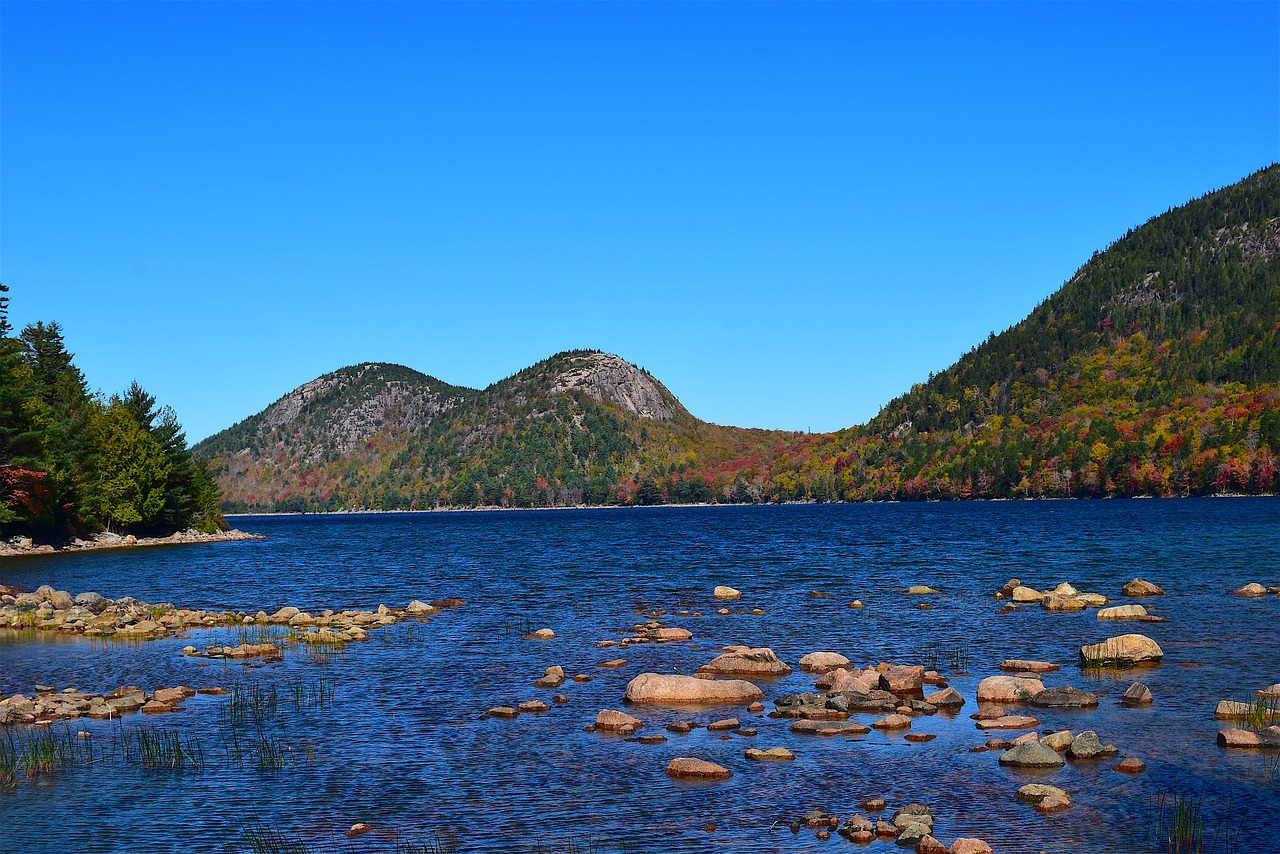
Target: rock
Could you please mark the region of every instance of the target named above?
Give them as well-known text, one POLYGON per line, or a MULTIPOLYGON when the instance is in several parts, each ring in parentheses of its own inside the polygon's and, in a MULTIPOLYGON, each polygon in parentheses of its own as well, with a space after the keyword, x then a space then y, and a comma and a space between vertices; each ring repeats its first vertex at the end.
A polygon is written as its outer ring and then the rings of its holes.
POLYGON ((1280 709, 1260 701, 1256 704, 1237 701, 1221 700, 1215 710, 1215 717, 1219 719, 1231 720, 1235 719, 1240 720, 1257 716, 1267 721, 1280 719, 1280 709))
POLYGON ((946 854, 947 851, 946 846, 931 835, 926 835, 917 843, 915 851, 919 854, 946 854))
POLYGON ((544 702, 540 700, 532 700, 519 703, 517 708, 519 712, 540 712, 548 710, 550 707, 544 702))
POLYGON ((799 662, 799 666, 802 671, 824 674, 832 670, 850 665, 849 659, 839 653, 829 652, 813 652, 802 657, 799 662))
POLYGON ((1050 795, 1041 800, 1036 807, 1036 811, 1040 813, 1049 814, 1063 811, 1067 809, 1071 808, 1072 804, 1069 798, 1057 795, 1050 795))
POLYGON ((158 701, 153 699, 145 703, 141 708, 142 713, 147 714, 158 714, 171 712, 175 711, 175 707, 170 704, 158 701))
POLYGON ((940 591, 928 586, 922 585, 915 585, 910 587, 906 592, 910 595, 923 595, 938 594, 940 591))
POLYGON ((1247 584, 1233 591, 1232 595, 1243 597, 1258 597, 1267 595, 1268 591, 1264 586, 1255 582, 1247 584))
POLYGON ((674 778, 685 779, 699 779, 718 780, 727 779, 732 776, 732 772, 722 766, 696 758, 686 757, 678 757, 671 760, 666 770, 666 774, 674 778))
POLYGON ((993 854, 992 848, 983 840, 976 838, 957 838, 947 850, 948 854, 993 854))
POLYGON ((703 674, 761 677, 781 677, 791 673, 791 668, 777 659, 773 651, 768 648, 750 648, 744 650, 722 654, 696 671, 703 674))
POLYGON ((183 686, 172 688, 159 688, 154 691, 153 696, 156 701, 167 704, 174 705, 181 703, 183 700, 196 694, 195 690, 191 688, 183 686))
POLYGON ((437 614, 441 611, 436 607, 418 600, 412 600, 406 608, 406 612, 411 615, 417 616, 432 615, 437 614))
POLYGON ((698 705, 696 704, 715 705, 745 704, 765 698, 763 692, 752 683, 742 680, 712 680, 680 675, 642 673, 630 681, 624 692, 624 701, 641 704, 698 705))
POLYGON ((984 730, 993 729, 1029 729, 1039 725, 1039 720, 1033 717, 1023 716, 1003 716, 998 718, 979 721, 977 727, 984 730))
POLYGON ((1066 597, 1074 597, 1079 595, 1080 591, 1069 583, 1063 582, 1056 586, 1049 594, 1066 597))
POLYGON ((1085 667, 1108 666, 1125 666, 1148 662, 1160 662, 1163 657, 1163 652, 1157 643, 1149 637, 1139 634, 1128 634, 1108 639, 1101 643, 1081 647, 1080 654, 1081 664, 1085 667))
POLYGON ((642 728, 643 722, 639 719, 620 711, 606 709, 600 711, 595 721, 596 729, 611 732, 617 732, 628 726, 632 731, 642 728))
POLYGON ((1109 600, 1106 597, 1096 593, 1080 593, 1075 598, 1079 601, 1084 603, 1088 606, 1101 606, 1107 604, 1109 600))
POLYGON ((1142 605, 1120 605, 1100 609, 1095 616, 1099 620, 1140 620, 1148 617, 1148 613, 1142 605))
POLYGON ((941 708, 959 708, 965 704, 965 699, 956 689, 948 687, 942 690, 929 694, 924 697, 925 702, 941 708))
POLYGON ((871 724, 872 728, 888 731, 906 729, 911 726, 911 719, 905 715, 897 714, 893 714, 885 717, 871 724))
POLYGON ((359 822, 352 825, 345 835, 348 837, 355 837, 367 833, 373 829, 371 825, 363 822, 359 822))
POLYGON ((859 600, 853 600, 847 604, 847 607, 854 609, 862 609, 866 606, 859 600))
POLYGON ((1119 751, 1113 746, 1106 746, 1102 745, 1095 731, 1084 731, 1075 737, 1067 751, 1067 756, 1073 759, 1084 760, 1099 758, 1105 756, 1115 755, 1119 751))
POLYGON ((1042 607, 1046 610, 1056 612, 1064 612, 1085 610, 1087 606, 1085 602, 1074 596, 1066 596, 1054 594, 1049 594, 1044 597, 1041 602, 1042 607))
POLYGON ((1218 732, 1217 742, 1219 747, 1237 749, 1280 749, 1280 727, 1274 725, 1260 732, 1242 729, 1225 729, 1218 732))
POLYGON ((894 666, 887 667, 879 676, 879 688, 895 694, 907 694, 919 692, 922 688, 924 670, 922 666, 894 666))
POLYGON ((758 701, 751 703, 748 707, 748 711, 752 713, 759 713, 764 711, 764 705, 758 701))
POLYGON ((636 740, 640 743, 647 745, 653 745, 665 743, 668 739, 664 736, 659 734, 655 734, 651 735, 641 736, 636 740))
POLYGON ((598 666, 602 668, 616 669, 624 666, 628 663, 626 659, 613 659, 605 662, 601 662, 598 666))
POLYGON ((1044 594, 1031 588, 1023 586, 1018 586, 1011 591, 1010 598, 1017 603, 1036 603, 1041 602, 1044 598, 1044 594))
POLYGON ((760 761, 791 761, 795 759, 794 754, 786 748, 780 747, 773 748, 765 749, 748 748, 745 753, 745 757, 749 760, 760 761))
POLYGON ((1035 696, 1030 700, 1031 705, 1040 708, 1093 708, 1098 706, 1098 697, 1091 693, 1069 686, 1060 686, 1043 691, 1035 696))
POLYGON ((741 591, 731 587, 722 585, 714 587, 713 594, 713 598, 719 600, 733 600, 741 598, 741 591))
POLYGON ((96 614, 100 612, 113 603, 111 600, 95 592, 85 592, 77 595, 73 601, 75 605, 85 608, 96 614))
POLYGON ((466 605, 465 601, 457 598, 448 598, 444 599, 431 600, 430 605, 439 608, 447 608, 460 607, 466 605))
POLYGON ((1048 662, 1014 659, 1007 659, 999 665, 999 670, 1016 673, 1030 673, 1043 674, 1060 670, 1060 665, 1048 662))
POLYGON ((271 623, 278 624, 287 623, 301 612, 297 607, 287 606, 280 609, 268 618, 271 623))
POLYGON ((1165 591, 1156 585, 1136 577, 1122 587, 1122 594, 1126 596, 1135 598, 1140 597, 1165 595, 1165 591))
POLYGON ((862 724, 848 721, 804 720, 799 720, 791 725, 790 730, 794 734, 827 736, 844 735, 865 735, 871 732, 870 728, 862 724))
POLYGON ((999 758, 999 764, 1012 767, 1049 769, 1063 767, 1066 761, 1055 751, 1043 745, 1037 741, 1028 741, 1016 745, 1004 752, 999 758))
POLYGON ((677 642, 691 640, 692 634, 689 630, 678 627, 661 627, 656 630, 653 635, 653 639, 659 642, 677 642))
POLYGON ((552 689, 560 687, 566 680, 565 673, 562 667, 558 666, 554 666, 546 668, 543 676, 534 682, 535 687, 552 689))
POLYGON ((979 684, 977 691, 977 699, 979 703, 992 703, 1007 704, 1026 703, 1045 690, 1043 683, 1037 678, 998 675, 985 678, 979 684))
POLYGON ((896 840, 897 844, 906 847, 917 846, 924 838, 929 837, 930 826, 920 822, 915 822, 905 826, 900 830, 896 840))
POLYGON ((724 731, 738 729, 741 725, 737 718, 728 718, 719 720, 707 725, 708 731, 724 731))
POLYGON ((1045 784, 1027 784, 1018 789, 1015 796, 1020 801, 1034 803, 1039 803, 1047 797, 1059 797, 1070 801, 1068 793, 1060 788, 1045 784))
POLYGON ((1268 688, 1257 691, 1257 695, 1261 697, 1280 697, 1280 683, 1276 683, 1268 687, 1268 688))
POLYGON ((1123 773, 1134 774, 1141 773, 1146 770, 1146 766, 1144 762, 1136 758, 1131 757, 1125 759, 1116 765, 1113 770, 1123 773))
POLYGON ((1060 753, 1065 752, 1070 746, 1074 738, 1072 732, 1068 730, 1064 730, 1046 735, 1039 739, 1040 743, 1060 753))
POLYGON ((528 640, 551 640, 556 638, 554 631, 549 628, 541 628, 525 636, 523 639, 528 640))
POLYGON ((1150 705, 1153 701, 1152 695, 1148 687, 1142 683, 1133 683, 1126 690, 1121 699, 1121 705, 1126 706, 1133 706, 1150 705))
POLYGON ((687 734, 693 729, 693 725, 689 722, 681 721, 667 725, 666 730, 678 734, 687 734))

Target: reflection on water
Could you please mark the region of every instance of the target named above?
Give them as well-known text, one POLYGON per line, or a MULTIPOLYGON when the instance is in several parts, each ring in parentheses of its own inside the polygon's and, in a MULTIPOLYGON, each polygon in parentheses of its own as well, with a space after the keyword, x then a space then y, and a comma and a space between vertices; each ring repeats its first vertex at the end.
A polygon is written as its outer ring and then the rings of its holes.
MULTIPOLYGON (((1000 851, 1145 851, 1155 796, 1173 791, 1201 797, 1207 837, 1227 819, 1242 834, 1240 850, 1272 850, 1280 811, 1280 779, 1262 755, 1217 749, 1214 704, 1280 681, 1280 599, 1239 600, 1223 593, 1249 580, 1280 585, 1280 500, 1227 501, 1134 501, 670 509, 241 519, 238 526, 270 535, 269 541, 10 560, 0 565, 0 582, 216 609, 362 608, 456 595, 468 602, 423 624, 399 624, 331 654, 292 649, 281 663, 251 664, 185 658, 182 646, 228 642, 226 630, 137 644, 0 632, 0 692, 30 691, 36 682, 99 691, 122 685, 225 687, 232 696, 196 696, 177 715, 72 724, 91 732, 98 761, 0 793, 0 831, 8 851, 221 850, 255 820, 325 849, 390 850, 396 838, 429 842, 452 833, 460 850, 614 850, 814 851, 812 831, 792 835, 787 825, 813 807, 848 817, 869 796, 931 805, 939 838, 983 836, 1000 851), (786 722, 735 710, 630 709, 653 734, 679 718, 708 723, 730 711, 760 733, 750 739, 697 729, 652 746, 582 731, 601 708, 618 708, 626 681, 644 670, 691 672, 729 642, 770 646, 792 666, 807 651, 830 649, 865 664, 963 655, 969 674, 951 681, 970 701, 960 716, 916 718, 912 730, 938 736, 924 745, 877 732, 855 739, 793 735, 786 722), (968 718, 976 685, 1008 657, 1059 661, 1046 685, 1072 684, 1104 695, 1098 711, 1036 711, 1043 728, 1091 729, 1149 766, 1133 778, 1110 770, 1115 761, 1076 763, 1045 775, 1002 769, 995 753, 968 753, 987 738, 968 718), (1162 586, 1171 595, 1144 603, 1168 624, 1101 624, 1089 612, 1052 614, 1033 606, 1000 616, 991 594, 1012 576, 1041 589, 1065 581, 1118 599, 1121 584, 1137 575, 1162 586), (1161 643, 1167 661, 1139 674, 1156 696, 1152 709, 1120 709, 1117 701, 1134 674, 1081 673, 1074 661, 1078 645, 1136 629, 1161 643), (123 744, 141 727, 198 737, 205 761, 200 768, 150 769, 123 756, 123 744), (620 638, 654 606, 696 635, 691 643, 598 650, 595 641, 620 638), (725 783, 693 785, 671 781, 662 770, 681 754, 711 759, 735 771, 725 783), (1026 781, 1049 781, 1074 795, 1071 811, 1042 817, 1012 795, 1026 781), (487 718, 486 708, 559 694, 571 701, 509 722, 487 718), (765 616, 716 616, 709 592, 718 583, 744 590, 738 607, 766 609, 765 616), (551 691, 531 686, 552 663, 594 678, 551 691), (747 747, 788 746, 795 763, 747 763, 747 747), (903 593, 913 583, 941 588, 925 611, 903 593), (554 642, 522 641, 513 627, 553 627, 554 642), (376 829, 351 841, 342 834, 360 820, 376 829), (597 666, 617 656, 628 660, 620 670, 597 666), (673 616, 687 606, 708 616, 673 616)), ((762 685, 769 697, 811 689, 815 677, 800 672, 762 685)))

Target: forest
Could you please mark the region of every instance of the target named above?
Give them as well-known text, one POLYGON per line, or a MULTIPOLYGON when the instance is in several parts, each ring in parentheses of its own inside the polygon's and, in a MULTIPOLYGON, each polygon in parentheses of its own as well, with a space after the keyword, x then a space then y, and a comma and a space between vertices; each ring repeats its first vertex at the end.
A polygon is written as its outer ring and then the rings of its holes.
POLYGON ((191 528, 208 533, 227 528, 218 506, 222 496, 204 462, 193 457, 173 409, 162 406, 135 381, 126 391, 109 396, 92 394, 65 343, 59 323, 30 323, 16 335, 9 319, 9 288, 0 284, 0 535, 32 535, 45 540, 61 540, 107 531, 119 534, 164 535, 191 528))

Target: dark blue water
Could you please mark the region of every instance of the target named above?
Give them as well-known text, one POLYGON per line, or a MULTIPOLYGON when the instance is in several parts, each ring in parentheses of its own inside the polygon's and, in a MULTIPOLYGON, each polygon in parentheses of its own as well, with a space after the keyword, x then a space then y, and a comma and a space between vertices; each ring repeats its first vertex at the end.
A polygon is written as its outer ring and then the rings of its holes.
MULTIPOLYGON (((869 796, 932 806, 937 837, 982 836, 1000 852, 1146 851, 1155 798, 1164 792, 1196 796, 1205 824, 1205 850, 1272 851, 1280 831, 1280 774, 1264 754, 1218 750, 1214 705, 1280 681, 1280 599, 1242 600, 1225 595, 1246 581, 1280 585, 1280 499, 705 508, 237 519, 237 526, 269 535, 268 541, 9 560, 0 565, 0 582, 218 609, 365 608, 454 596, 468 601, 421 626, 383 629, 325 661, 292 651, 282 664, 258 668, 200 662, 180 655, 182 645, 208 643, 208 634, 137 644, 16 639, 0 642, 0 691, 30 691, 34 682, 99 690, 121 685, 292 685, 323 678, 336 687, 334 706, 283 711, 268 726, 295 753, 284 770, 266 770, 220 758, 223 699, 198 697, 174 717, 126 720, 123 725, 176 727, 200 737, 207 755, 203 770, 145 771, 111 751, 124 736, 119 723, 83 722, 104 760, 0 793, 0 838, 14 851, 224 850, 255 819, 322 849, 389 850, 396 840, 454 839, 458 850, 631 850, 807 851, 850 843, 785 828, 809 808, 824 808, 846 818, 869 796), (923 746, 877 733, 855 740, 795 737, 786 722, 735 710, 632 710, 654 734, 676 719, 711 721, 731 712, 760 731, 754 739, 696 731, 652 747, 581 731, 601 708, 619 708, 626 681, 645 670, 692 672, 727 643, 769 646, 793 666, 805 652, 833 649, 861 664, 920 662, 932 647, 962 647, 971 674, 951 681, 970 701, 958 717, 915 718, 913 730, 938 735, 923 746), (1110 759, 1037 775, 1001 769, 995 752, 968 753, 987 738, 969 719, 976 684, 1008 656, 1061 662, 1044 681, 1108 693, 1094 712, 1037 712, 1044 728, 1092 729, 1149 768, 1134 778, 1113 771, 1110 759), (1055 615, 1032 605, 1002 617, 991 594, 1012 576, 1041 589, 1065 581, 1120 601, 1120 585, 1139 575, 1170 593, 1145 603, 1168 624, 1099 623, 1090 611, 1055 615), (1149 633, 1167 653, 1161 667, 1106 677, 1083 675, 1075 664, 1078 646, 1130 631, 1149 633), (696 635, 693 643, 597 650, 596 640, 619 638, 656 606, 696 635), (672 756, 714 760, 735 771, 729 782, 696 785, 673 782, 662 773, 672 756), (1012 795, 1027 780, 1051 782, 1074 795, 1071 811, 1042 817, 1012 795), (482 716, 487 707, 564 693, 571 702, 509 722, 482 716), (716 583, 737 586, 766 616, 717 616, 709 594, 716 583), (548 692, 531 684, 552 663, 596 678, 548 692), (1150 710, 1120 709, 1117 697, 1135 677, 1149 684, 1157 701, 1150 710), (748 763, 747 747, 787 746, 798 756, 793 763, 748 763), (903 592, 913 583, 942 589, 924 612, 903 592), (559 639, 541 643, 518 639, 525 625, 554 628, 559 639), (359 820, 376 831, 349 842, 341 834, 359 820), (621 656, 629 663, 617 671, 597 663, 621 656), (681 608, 702 610, 704 617, 672 615, 681 608), (844 607, 854 597, 868 604, 861 612, 844 607)), ((798 672, 762 686, 769 698, 810 688, 815 677, 798 672)))

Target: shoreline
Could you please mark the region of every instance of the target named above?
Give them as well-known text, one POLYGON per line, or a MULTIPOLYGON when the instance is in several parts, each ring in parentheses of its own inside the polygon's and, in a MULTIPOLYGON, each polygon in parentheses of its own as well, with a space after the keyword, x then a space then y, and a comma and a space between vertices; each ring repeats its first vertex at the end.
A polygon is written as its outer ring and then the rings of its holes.
POLYGON ((646 505, 583 504, 539 507, 508 507, 491 505, 472 507, 439 507, 424 509, 372 509, 362 508, 322 511, 266 511, 235 513, 224 513, 224 518, 285 517, 361 515, 419 515, 443 513, 510 512, 538 512, 576 510, 615 510, 756 507, 813 506, 819 505, 844 506, 892 504, 977 504, 1023 502, 1162 500, 1276 498, 1278 493, 1217 493, 1209 495, 1185 495, 1166 497, 1151 495, 1088 497, 985 498, 981 499, 909 501, 896 500, 876 501, 799 501, 744 503, 669 503, 646 505))
POLYGON ((265 535, 250 533, 234 528, 226 532, 206 533, 190 530, 182 531, 163 537, 148 537, 122 536, 111 534, 99 534, 88 540, 76 538, 65 544, 34 543, 28 538, 16 538, 12 541, 0 542, 0 558, 63 554, 114 549, 123 549, 178 545, 267 540, 265 535), (25 540, 25 545, 15 540, 25 540))

